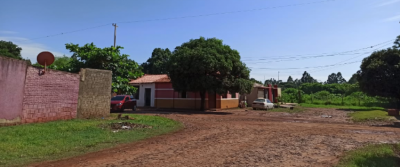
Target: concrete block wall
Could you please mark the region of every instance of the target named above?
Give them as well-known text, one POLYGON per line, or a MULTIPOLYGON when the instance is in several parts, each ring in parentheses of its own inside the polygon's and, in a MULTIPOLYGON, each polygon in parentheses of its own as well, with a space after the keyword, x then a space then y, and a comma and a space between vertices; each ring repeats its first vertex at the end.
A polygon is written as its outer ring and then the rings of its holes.
POLYGON ((112 72, 108 70, 88 69, 81 69, 80 74, 79 94, 78 101, 78 113, 77 118, 89 118, 104 117, 109 116, 110 112, 111 93, 112 72))
POLYGON ((65 72, 47 69, 46 73, 43 75, 39 75, 39 68, 30 66, 27 68, 22 107, 22 111, 23 115, 22 119, 22 123, 43 122, 64 119, 71 119, 76 118, 77 110, 79 87, 79 74, 65 72))
POLYGON ((26 61, 18 60, 1 56, 0 57, 0 124, 21 122, 22 116, 22 106, 24 85, 27 66, 28 66, 26 61))

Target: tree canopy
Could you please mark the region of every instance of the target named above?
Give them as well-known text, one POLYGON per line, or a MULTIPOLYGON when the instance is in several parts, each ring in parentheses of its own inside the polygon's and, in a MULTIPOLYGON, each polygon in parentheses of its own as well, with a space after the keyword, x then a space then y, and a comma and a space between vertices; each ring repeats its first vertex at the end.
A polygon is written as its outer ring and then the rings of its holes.
POLYGON ((172 54, 170 50, 168 48, 164 49, 159 48, 155 48, 152 53, 152 56, 145 62, 141 64, 141 66, 143 70, 144 73, 151 74, 167 74, 167 64, 172 54))
POLYGON ((329 75, 327 80, 326 82, 327 84, 340 83, 338 84, 346 83, 346 80, 343 78, 341 73, 339 71, 337 74, 333 73, 329 75))
POLYGON ((21 60, 24 59, 21 56, 21 54, 22 48, 19 47, 15 44, 9 41, 6 41, 0 40, 0 55, 7 57, 13 58, 21 60))
POLYGON ((250 69, 241 61, 239 52, 230 48, 230 46, 223 44, 222 40, 211 38, 205 39, 203 36, 198 39, 192 39, 188 42, 176 47, 172 55, 168 64, 168 73, 172 83, 173 88, 178 91, 190 91, 199 92, 201 97, 201 110, 204 110, 205 93, 208 92, 212 93, 213 92, 221 94, 229 92, 249 93, 252 89, 253 83, 249 78, 250 69))
POLYGON ((318 82, 312 77, 311 76, 307 71, 306 71, 304 71, 304 72, 301 79, 300 80, 301 83, 311 83, 318 82))
POLYGON ((112 72, 112 91, 121 94, 133 94, 137 89, 129 84, 130 79, 135 79, 143 75, 138 65, 135 61, 128 59, 128 55, 120 53, 120 49, 124 49, 121 46, 100 48, 96 47, 93 43, 80 46, 78 44, 70 44, 66 44, 66 49, 70 50, 73 54, 70 61, 69 66, 69 70, 72 72, 79 72, 81 68, 89 68, 111 70, 112 72))
POLYGON ((287 83, 293 83, 294 82, 292 77, 290 75, 287 80, 287 83))
POLYGON ((257 80, 254 78, 250 78, 250 80, 254 83, 262 84, 262 82, 257 80))
POLYGON ((377 51, 373 53, 368 57, 364 58, 360 67, 360 69, 357 73, 357 79, 361 90, 367 94, 373 96, 378 96, 398 99, 400 102, 400 50, 395 48, 389 48, 383 50, 377 51))
POLYGON ((350 78, 348 82, 349 84, 353 84, 357 83, 357 74, 353 74, 351 78, 350 78))

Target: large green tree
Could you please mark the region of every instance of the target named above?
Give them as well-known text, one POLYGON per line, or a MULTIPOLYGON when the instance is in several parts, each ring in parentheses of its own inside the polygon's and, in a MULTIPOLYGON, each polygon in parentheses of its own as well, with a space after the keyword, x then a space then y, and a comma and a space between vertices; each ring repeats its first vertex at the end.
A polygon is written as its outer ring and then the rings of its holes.
MULTIPOLYGON (((65 56, 59 57, 56 56, 54 61, 51 65, 47 66, 47 68, 63 71, 69 71, 70 69, 69 63, 71 59, 71 58, 64 55, 65 56)), ((36 63, 32 65, 34 66, 41 67, 45 67, 43 66, 36 62, 36 63)))
POLYGON ((253 87, 253 82, 249 80, 250 69, 240 60, 240 55, 238 51, 230 48, 230 46, 223 44, 222 40, 211 38, 205 39, 203 36, 198 39, 193 39, 176 47, 168 64, 168 73, 174 89, 178 91, 192 91, 200 93, 201 101, 201 110, 204 110, 205 98, 206 92, 212 93, 214 92, 220 94, 230 92, 249 93, 253 87))
POLYGON ((348 81, 349 84, 353 84, 357 83, 357 74, 353 74, 352 76, 348 81))
POLYGON ((170 50, 168 48, 164 49, 159 48, 155 48, 152 53, 152 55, 147 61, 140 65, 145 73, 150 74, 167 74, 167 64, 172 54, 170 50))
POLYGON ((377 51, 373 53, 368 57, 364 58, 360 67, 361 69, 357 73, 357 79, 361 90, 368 95, 373 96, 378 96, 396 99, 398 100, 398 107, 400 107, 400 50, 395 48, 389 48, 383 50, 377 51))
POLYGON ((137 89, 129 84, 131 79, 135 79, 143 75, 142 71, 140 70, 139 66, 135 61, 128 59, 129 55, 123 54, 120 53, 120 49, 124 48, 119 46, 115 47, 110 47, 100 48, 96 47, 93 43, 80 46, 78 44, 74 44, 66 44, 66 49, 70 50, 73 54, 71 58, 69 67, 71 72, 79 72, 81 68, 89 68, 111 70, 112 72, 112 91, 121 94, 134 94, 137 89))
POLYGON ((329 75, 327 80, 326 83, 329 84, 339 83, 340 84, 346 83, 346 81, 343 77, 341 73, 341 72, 336 73, 338 74, 333 73, 329 75))
POLYGON ((9 57, 22 60, 21 53, 22 48, 19 47, 15 44, 9 41, 6 41, 0 40, 0 55, 3 56, 9 57))
POLYGON ((293 83, 294 82, 292 77, 290 75, 287 80, 287 83, 293 83))
POLYGON ((312 77, 311 76, 307 71, 306 71, 304 71, 304 72, 301 79, 300 80, 301 83, 311 83, 318 82, 312 77))

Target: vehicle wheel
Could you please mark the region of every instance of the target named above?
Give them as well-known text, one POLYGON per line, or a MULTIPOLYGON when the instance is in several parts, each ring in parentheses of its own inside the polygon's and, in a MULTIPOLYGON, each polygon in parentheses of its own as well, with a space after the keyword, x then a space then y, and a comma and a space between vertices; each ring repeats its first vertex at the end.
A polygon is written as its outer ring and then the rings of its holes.
POLYGON ((137 106, 135 105, 132 109, 132 111, 136 111, 137 106))

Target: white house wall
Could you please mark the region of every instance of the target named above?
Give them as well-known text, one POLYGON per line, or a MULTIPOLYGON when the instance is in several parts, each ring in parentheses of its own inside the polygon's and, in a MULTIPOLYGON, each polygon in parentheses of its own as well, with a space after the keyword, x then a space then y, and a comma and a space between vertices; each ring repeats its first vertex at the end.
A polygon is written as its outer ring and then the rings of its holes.
POLYGON ((153 83, 150 83, 146 84, 137 84, 139 85, 135 84, 134 86, 139 86, 139 99, 137 101, 137 106, 140 107, 144 107, 145 105, 145 88, 150 88, 151 90, 151 99, 150 106, 153 107, 154 107, 155 91, 155 84, 153 83))

